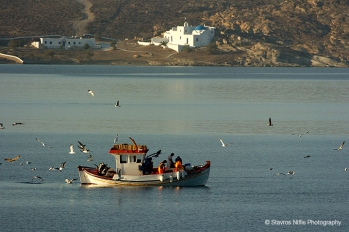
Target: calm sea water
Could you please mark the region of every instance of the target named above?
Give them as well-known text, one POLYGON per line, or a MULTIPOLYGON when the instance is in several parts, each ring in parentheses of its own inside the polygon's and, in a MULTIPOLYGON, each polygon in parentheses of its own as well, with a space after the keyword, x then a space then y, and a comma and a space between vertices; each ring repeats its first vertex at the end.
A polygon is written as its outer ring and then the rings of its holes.
POLYGON ((349 138, 349 69, 315 68, 249 68, 205 67, 126 67, 104 66, 0 65, 0 121, 5 127, 0 133, 0 217, 1 231, 196 231, 313 231, 318 230, 349 231, 348 197, 349 163, 348 143, 341 151, 333 150, 349 138), (129 142, 128 135, 141 144, 147 144, 151 153, 161 149, 163 153, 155 163, 165 159, 172 152, 182 157, 184 163, 201 164, 210 159, 212 165, 210 177, 205 187, 180 188, 119 187, 113 188, 82 187, 78 181, 71 185, 64 182, 65 178, 78 178, 77 166, 98 164, 102 161, 114 167, 113 157, 107 154, 117 132, 120 142, 129 142), (69 145, 73 143, 77 151, 77 141, 83 141, 91 151, 94 161, 88 163, 86 154, 68 155, 69 145), (66 164, 63 172, 47 170, 52 166, 58 167, 64 160, 66 164), (17 161, 9 163, 3 159, 21 155, 17 161), (324 225, 325 221, 341 221, 340 225, 324 225), (232 145, 225 147, 220 146, 219 138, 232 145), (296 175, 277 175, 291 170, 295 171, 296 175), (44 147, 34 139, 39 139, 53 148, 44 147), (34 175, 41 176, 45 181, 31 180, 34 175), (274 126, 266 126, 270 116, 274 126), (95 98, 88 93, 89 88, 94 91, 95 98), (121 107, 113 107, 118 99, 121 107), (12 126, 15 121, 25 124, 12 126), (307 131, 302 137, 297 136, 307 131))

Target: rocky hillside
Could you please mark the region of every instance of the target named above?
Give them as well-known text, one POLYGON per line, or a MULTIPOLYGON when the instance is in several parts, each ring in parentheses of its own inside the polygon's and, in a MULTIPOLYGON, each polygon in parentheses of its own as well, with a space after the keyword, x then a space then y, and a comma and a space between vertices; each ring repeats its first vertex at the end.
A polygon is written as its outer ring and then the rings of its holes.
MULTIPOLYGON (((179 0, 88 0, 92 5, 89 10, 94 16, 92 21, 87 24, 84 32, 118 39, 147 38, 158 35, 174 26, 183 24, 185 19, 192 25, 204 24, 217 27, 216 43, 218 47, 217 53, 224 55, 226 65, 263 66, 323 66, 348 67, 349 25, 349 0, 252 0, 248 1, 234 0, 187 0, 185 4, 179 0)), ((0 37, 10 37, 55 34, 68 35, 74 35, 73 22, 86 19, 87 15, 84 14, 82 0, 3 0, 0 10, 0 37)))

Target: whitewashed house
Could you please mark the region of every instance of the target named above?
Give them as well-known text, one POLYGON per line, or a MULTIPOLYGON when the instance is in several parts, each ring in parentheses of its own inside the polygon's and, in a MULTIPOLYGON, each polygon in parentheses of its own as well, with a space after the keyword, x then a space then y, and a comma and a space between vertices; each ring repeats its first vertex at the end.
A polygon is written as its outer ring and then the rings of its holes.
POLYGON ((50 49, 61 48, 68 49, 76 47, 80 48, 84 47, 85 44, 87 44, 92 48, 97 48, 96 41, 95 43, 95 38, 91 38, 73 37, 50 38, 43 37, 45 38, 40 38, 40 41, 38 41, 32 42, 32 46, 36 47, 37 48, 52 48, 50 49))
POLYGON ((206 46, 212 42, 214 38, 215 34, 215 27, 201 26, 203 25, 194 26, 190 26, 186 21, 183 26, 174 27, 170 30, 164 33, 164 37, 167 41, 167 47, 179 52, 183 50, 184 46, 195 47, 201 47, 206 46))

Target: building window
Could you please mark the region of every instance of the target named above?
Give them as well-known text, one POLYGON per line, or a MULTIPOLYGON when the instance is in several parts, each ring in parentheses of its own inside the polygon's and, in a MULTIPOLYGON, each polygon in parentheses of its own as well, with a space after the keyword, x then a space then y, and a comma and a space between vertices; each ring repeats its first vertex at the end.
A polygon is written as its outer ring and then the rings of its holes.
POLYGON ((67 43, 70 44, 70 42, 67 43))
POLYGON ((50 44, 52 44, 52 41, 50 41, 50 44))
POLYGON ((196 38, 196 41, 198 41, 198 38, 196 38))
POLYGON ((75 44, 75 42, 72 43, 75 44))
POLYGON ((61 42, 58 42, 58 44, 61 44, 61 42))
POLYGON ((46 44, 47 44, 47 41, 43 42, 46 44))
POLYGON ((181 40, 181 35, 179 39, 181 40))
POLYGON ((78 43, 81 44, 81 42, 78 43))

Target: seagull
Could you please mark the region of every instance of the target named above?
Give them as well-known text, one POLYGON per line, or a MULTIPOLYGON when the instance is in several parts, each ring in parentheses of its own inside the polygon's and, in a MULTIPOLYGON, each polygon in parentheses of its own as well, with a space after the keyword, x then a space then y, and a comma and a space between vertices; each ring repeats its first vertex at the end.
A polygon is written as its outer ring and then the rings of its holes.
POLYGON ((301 134, 291 134, 294 135, 298 135, 299 137, 303 137, 302 136, 309 133, 309 131, 307 131, 301 134))
POLYGON ((61 163, 61 164, 59 168, 59 169, 61 172, 64 168, 66 162, 65 162, 61 163))
POLYGON ((342 150, 342 149, 344 145, 345 141, 343 141, 341 145, 340 144, 339 148, 333 150, 342 150))
POLYGON ((345 168, 344 171, 347 171, 349 169, 345 168))
POLYGON ((273 126, 272 122, 271 121, 271 117, 269 117, 269 120, 267 125, 269 126, 273 126))
POLYGON ((70 181, 67 177, 65 180, 65 182, 68 184, 72 184, 73 182, 74 181, 78 179, 70 179, 70 181))
POLYGON ((93 160, 93 159, 92 155, 89 155, 87 161, 89 162, 93 160))
POLYGON ((32 171, 34 171, 38 168, 31 168, 32 171))
POLYGON ((47 146, 48 148, 52 148, 52 147, 39 140, 40 139, 36 138, 37 141, 43 145, 41 146, 47 146))
POLYGON ((32 178, 32 182, 34 179, 41 179, 42 182, 43 180, 43 178, 39 176, 35 176, 32 178))
POLYGON ((227 146, 232 144, 230 143, 224 143, 222 139, 220 137, 220 141, 222 145, 222 147, 226 147, 227 146))
POLYGON ((86 145, 82 143, 79 141, 78 142, 79 143, 78 147, 81 151, 86 145))
POLYGON ((12 123, 13 126, 18 125, 24 125, 24 123, 18 122, 14 122, 16 123, 12 123))
POLYGON ((51 166, 49 169, 50 170, 59 170, 59 168, 55 168, 51 166))
POLYGON ((0 125, 0 129, 4 129, 5 128, 1 122, 0 125))
POLYGON ((286 175, 283 173, 277 172, 279 173, 274 174, 277 175, 286 175))
POLYGON ((274 168, 269 168, 269 170, 272 170, 274 168))
POLYGON ((28 164, 32 164, 31 163, 30 161, 26 161, 27 166, 28 164))
POLYGON ((120 107, 119 103, 119 99, 115 104, 115 107, 120 107))
POLYGON ((80 149, 80 151, 86 154, 90 152, 91 151, 85 148, 87 147, 82 148, 84 149, 80 149))
POLYGON ((72 143, 70 146, 70 149, 69 154, 76 154, 76 152, 74 152, 73 145, 72 143))
POLYGON ((295 172, 291 170, 292 171, 288 171, 287 175, 295 175, 295 172))
POLYGON ((94 94, 92 90, 88 90, 88 94, 89 92, 94 98, 94 94))
POLYGON ((305 158, 310 158, 312 156, 308 155, 306 156, 303 157, 305 158))
POLYGON ((118 133, 117 133, 115 138, 114 139, 114 145, 118 140, 118 133))
POLYGON ((20 157, 21 156, 17 156, 13 158, 5 158, 5 162, 6 161, 11 163, 19 159, 20 157))

